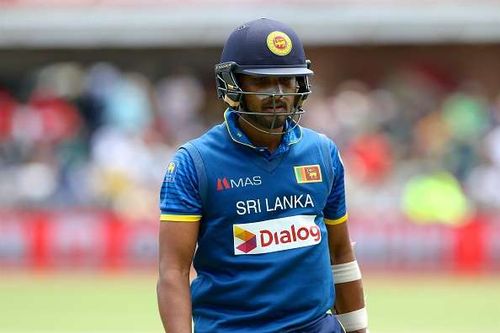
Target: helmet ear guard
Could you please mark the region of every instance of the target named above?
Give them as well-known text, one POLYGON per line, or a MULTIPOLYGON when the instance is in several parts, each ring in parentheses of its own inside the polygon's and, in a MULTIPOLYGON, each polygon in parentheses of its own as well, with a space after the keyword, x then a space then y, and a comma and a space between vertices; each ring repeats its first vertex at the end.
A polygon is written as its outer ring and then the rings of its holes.
MULTIPOLYGON (((311 91, 311 86, 308 75, 302 75, 304 76, 299 76, 297 77, 298 81, 298 87, 299 85, 298 93, 308 93, 303 96, 302 101, 306 99, 311 91)), ((307 69, 311 69, 311 61, 307 59, 306 62, 307 69)))
MULTIPOLYGON (((307 75, 296 76, 298 88, 297 92, 301 95, 297 95, 295 103, 298 108, 301 108, 303 103, 307 98, 311 92, 311 86, 309 78, 309 76, 307 75)), ((311 61, 306 59, 306 63, 307 69, 311 69, 311 61)))
POLYGON ((241 89, 238 84, 236 78, 234 74, 234 69, 236 69, 238 65, 234 62, 225 62, 215 65, 215 73, 217 94, 218 98, 224 100, 230 107, 236 108, 239 106, 241 99, 241 89))

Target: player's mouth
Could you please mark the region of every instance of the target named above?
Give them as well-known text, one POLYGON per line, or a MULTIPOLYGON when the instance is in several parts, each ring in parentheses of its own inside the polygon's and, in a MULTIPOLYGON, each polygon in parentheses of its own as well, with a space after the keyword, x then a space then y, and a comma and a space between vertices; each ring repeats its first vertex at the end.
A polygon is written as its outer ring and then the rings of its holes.
POLYGON ((288 112, 286 103, 278 103, 275 105, 268 105, 264 106, 262 110, 265 112, 275 112, 284 113, 288 112))

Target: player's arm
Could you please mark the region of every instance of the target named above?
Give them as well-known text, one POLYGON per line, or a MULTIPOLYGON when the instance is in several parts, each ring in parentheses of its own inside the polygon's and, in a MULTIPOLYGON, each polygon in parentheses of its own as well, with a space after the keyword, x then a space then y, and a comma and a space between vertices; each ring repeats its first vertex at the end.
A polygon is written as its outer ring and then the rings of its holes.
POLYGON ((160 223, 159 244, 159 278, 157 288, 158 303, 161 319, 166 332, 171 333, 192 333, 192 313, 190 287, 190 269, 198 234, 199 222, 175 222, 166 220, 160 223))
POLYGON ((347 332, 365 333, 367 325, 367 318, 365 306, 363 289, 361 277, 349 236, 346 222, 336 224, 327 224, 329 246, 330 250, 330 255, 335 284, 336 297, 335 310, 337 317, 346 329, 347 332))
POLYGON ((168 166, 166 174, 160 193, 160 208, 161 212, 159 234, 159 278, 157 286, 158 306, 163 325, 167 333, 192 333, 192 308, 190 288, 190 269, 198 237, 202 208, 197 175, 192 159, 185 149, 179 149, 168 166))
POLYGON ((331 192, 329 196, 324 210, 325 222, 328 233, 328 238, 333 277, 335 285, 336 297, 336 301, 334 309, 337 315, 337 319, 343 324, 347 332, 365 333, 368 325, 360 270, 353 251, 347 225, 347 215, 345 201, 344 166, 337 147, 331 141, 331 154, 333 173, 334 177, 331 192))

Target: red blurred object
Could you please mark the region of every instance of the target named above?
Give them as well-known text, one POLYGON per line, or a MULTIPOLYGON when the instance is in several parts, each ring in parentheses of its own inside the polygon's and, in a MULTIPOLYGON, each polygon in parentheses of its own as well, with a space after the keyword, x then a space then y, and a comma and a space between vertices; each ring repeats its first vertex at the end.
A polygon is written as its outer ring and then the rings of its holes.
POLYGON ((13 116, 17 103, 13 97, 6 91, 0 88, 0 142, 9 140, 11 135, 12 127, 12 120, 13 116))
MULTIPOLYGON (((154 269, 157 265, 157 247, 158 221, 130 221, 121 216, 109 211, 78 210, 66 211, 0 211, 0 271, 7 268, 44 270, 49 269, 88 269, 112 271, 126 269, 154 269)), ((440 225, 423 226, 405 222, 404 218, 395 212, 385 216, 382 222, 379 216, 366 215, 362 216, 353 215, 350 221, 352 238, 356 243, 356 251, 358 258, 366 269, 378 269, 410 272, 427 270, 462 273, 491 272, 500 270, 500 246, 498 240, 500 225, 480 219, 474 219, 468 224, 458 228, 440 225)))
POLYGON ((35 94, 29 102, 29 107, 39 114, 42 122, 43 134, 43 141, 58 142, 63 140, 72 138, 77 135, 83 123, 83 121, 76 107, 62 99, 42 94, 35 94))
POLYGON ((479 270, 485 266, 487 261, 485 245, 486 245, 486 233, 487 229, 482 217, 475 217, 467 224, 456 229, 455 247, 454 251, 455 255, 455 268, 460 272, 474 272, 479 270))
POLYGON ((353 141, 346 153, 346 158, 349 160, 351 169, 354 173, 364 181, 371 182, 377 182, 383 179, 391 170, 393 163, 393 157, 389 140, 381 133, 361 135, 353 141))
POLYGON ((157 266, 157 244, 158 224, 153 221, 149 223, 129 221, 109 211, 77 210, 63 211, 0 211, 0 270, 7 268, 26 268, 38 270, 55 269, 96 269, 111 270, 135 268, 151 269, 157 266))

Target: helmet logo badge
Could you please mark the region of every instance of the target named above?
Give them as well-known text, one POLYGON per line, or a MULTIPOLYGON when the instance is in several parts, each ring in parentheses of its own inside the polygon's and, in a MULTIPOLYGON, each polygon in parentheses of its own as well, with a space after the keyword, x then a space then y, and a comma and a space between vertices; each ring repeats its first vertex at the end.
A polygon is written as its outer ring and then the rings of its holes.
POLYGON ((292 48, 292 42, 289 36, 283 32, 279 31, 272 31, 267 37, 267 45, 270 51, 276 55, 281 56, 286 56, 291 52, 292 48))

